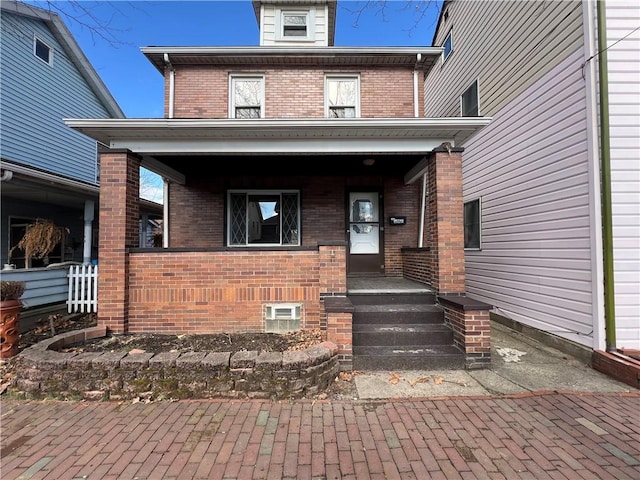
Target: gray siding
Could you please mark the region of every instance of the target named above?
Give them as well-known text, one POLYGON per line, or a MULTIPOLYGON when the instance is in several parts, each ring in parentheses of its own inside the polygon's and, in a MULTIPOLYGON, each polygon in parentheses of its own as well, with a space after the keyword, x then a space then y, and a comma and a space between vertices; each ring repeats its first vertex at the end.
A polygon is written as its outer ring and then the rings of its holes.
POLYGON ((453 52, 444 64, 440 62, 431 70, 425 83, 425 113, 426 117, 460 116, 460 96, 477 78, 479 82, 481 116, 492 116, 570 54, 582 45, 582 7, 580 1, 482 1, 458 0, 450 3, 448 20, 441 23, 434 45, 441 45, 449 31, 453 28, 453 52))
POLYGON ((607 0, 607 20, 608 70, 609 86, 613 229, 616 329, 617 347, 640 349, 640 33, 637 29, 640 24, 640 5, 635 1, 621 1, 607 0))
POLYGON ((572 53, 497 113, 492 123, 467 143, 463 158, 464 196, 465 202, 480 197, 482 205, 482 250, 466 252, 467 284, 468 294, 496 306, 499 312, 512 319, 592 347, 594 324, 592 311, 593 295, 591 264, 593 253, 590 239, 591 231, 585 85, 582 75, 583 49, 579 48, 572 53))
POLYGON ((3 158, 71 178, 96 184, 96 142, 64 125, 62 118, 109 118, 110 116, 43 22, 3 12, 2 16, 1 57, 1 110, 0 127, 2 131, 0 150, 3 158), (33 40, 34 34, 54 49, 53 64, 48 65, 33 55, 33 40))

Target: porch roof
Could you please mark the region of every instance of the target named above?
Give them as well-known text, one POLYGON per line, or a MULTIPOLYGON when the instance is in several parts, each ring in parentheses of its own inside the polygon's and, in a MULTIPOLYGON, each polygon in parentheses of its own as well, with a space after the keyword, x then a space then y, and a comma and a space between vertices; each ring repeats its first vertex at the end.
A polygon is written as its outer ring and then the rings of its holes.
POLYGON ((361 155, 366 154, 401 155, 422 155, 447 142, 455 147, 481 128, 489 124, 491 119, 487 117, 420 118, 362 119, 227 119, 64 119, 67 125, 85 134, 112 149, 127 149, 142 156, 144 166, 168 178, 180 181, 183 175, 169 167, 170 162, 162 162, 163 157, 236 155, 247 156, 284 155, 361 155))

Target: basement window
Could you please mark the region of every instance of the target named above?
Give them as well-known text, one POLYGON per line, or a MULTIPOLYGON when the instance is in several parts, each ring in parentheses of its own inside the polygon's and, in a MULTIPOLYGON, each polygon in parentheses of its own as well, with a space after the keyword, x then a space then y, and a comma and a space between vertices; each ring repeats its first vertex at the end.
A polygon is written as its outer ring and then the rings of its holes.
POLYGON ((265 331, 268 333, 286 333, 298 330, 300 329, 300 325, 302 313, 302 304, 267 304, 265 307, 265 331))

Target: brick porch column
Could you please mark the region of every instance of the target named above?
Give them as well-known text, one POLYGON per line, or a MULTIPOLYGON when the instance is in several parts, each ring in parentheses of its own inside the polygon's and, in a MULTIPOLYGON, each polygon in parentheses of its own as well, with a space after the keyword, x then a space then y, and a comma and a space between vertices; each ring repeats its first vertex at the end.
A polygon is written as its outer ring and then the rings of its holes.
POLYGON ((462 175, 462 153, 463 149, 459 148, 449 150, 439 147, 434 149, 428 165, 428 228, 427 235, 433 261, 433 286, 440 294, 463 294, 465 290, 464 237, 463 212, 462 175))
POLYGON ((112 333, 125 333, 128 328, 128 277, 129 273, 128 248, 138 246, 139 218, 139 173, 140 159, 129 151, 119 150, 101 154, 100 186, 99 231, 98 324, 103 325, 112 333))

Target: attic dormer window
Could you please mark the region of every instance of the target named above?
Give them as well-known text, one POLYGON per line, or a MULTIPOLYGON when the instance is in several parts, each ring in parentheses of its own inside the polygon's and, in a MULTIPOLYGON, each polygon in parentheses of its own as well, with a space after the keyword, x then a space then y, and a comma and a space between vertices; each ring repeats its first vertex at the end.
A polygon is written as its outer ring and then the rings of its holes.
POLYGON ((38 38, 34 36, 34 46, 33 51, 35 56, 46 63, 52 66, 53 56, 53 51, 50 46, 38 38))
POLYGON ((283 31, 282 33, 283 37, 307 37, 308 25, 307 27, 308 16, 308 12, 304 13, 291 13, 283 12, 283 31))
POLYGON ((277 39, 291 42, 312 40, 314 36, 314 28, 315 10, 311 8, 309 9, 283 10, 277 10, 276 21, 276 25, 277 39))

